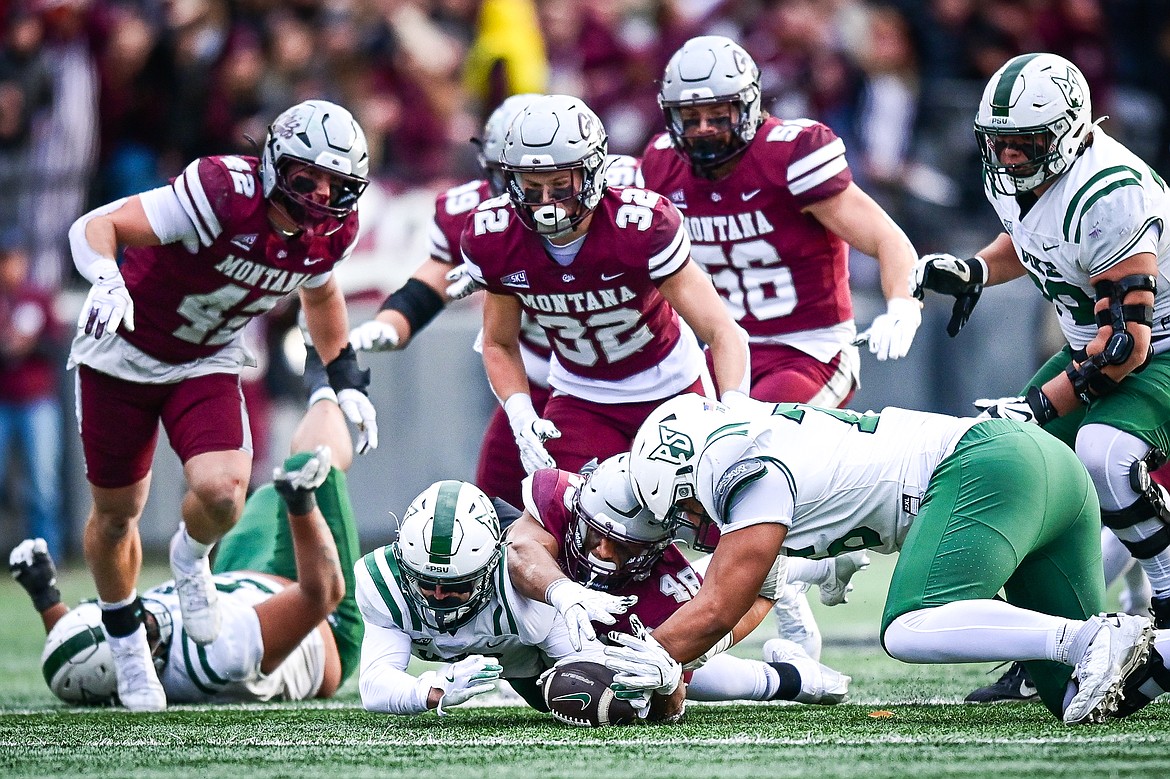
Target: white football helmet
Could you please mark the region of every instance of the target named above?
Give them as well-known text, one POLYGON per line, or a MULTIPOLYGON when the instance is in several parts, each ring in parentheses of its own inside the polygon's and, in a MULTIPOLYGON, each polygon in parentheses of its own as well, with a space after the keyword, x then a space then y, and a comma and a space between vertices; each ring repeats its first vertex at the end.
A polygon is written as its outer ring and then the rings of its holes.
POLYGON ((675 148, 689 159, 697 172, 709 171, 729 161, 746 149, 763 120, 759 70, 751 56, 739 45, 728 37, 713 35, 692 38, 676 51, 667 64, 659 92, 659 103, 664 113, 668 132, 675 148), (717 138, 686 138, 679 108, 718 104, 727 102, 734 108, 737 119, 730 127, 730 141, 717 138))
POLYGON ((501 532, 498 516, 489 498, 474 485, 456 480, 444 480, 433 484, 415 498, 406 511, 392 550, 406 584, 405 593, 418 605, 426 624, 441 630, 453 630, 471 620, 487 603, 495 589, 492 579, 501 559, 501 532), (442 588, 442 597, 436 597, 436 588, 442 588))
POLYGON ((307 100, 283 111, 269 127, 260 162, 260 175, 264 196, 287 213, 303 230, 328 235, 340 228, 343 220, 357 208, 358 199, 368 184, 369 164, 368 146, 363 131, 349 111, 339 105, 323 100, 307 100), (295 177, 291 182, 287 176, 287 167, 292 162, 304 163, 329 172, 334 178, 329 204, 318 203, 297 188, 295 177))
POLYGON ((1049 53, 1017 55, 995 73, 984 90, 974 126, 986 175, 996 191, 1009 196, 1029 192, 1066 171, 1083 150, 1093 127, 1089 89, 1080 70, 1065 58, 1049 53), (1000 155, 1009 148, 1024 154, 1023 161, 1003 162, 1000 155))
POLYGON ((570 525, 564 542, 569 576, 576 581, 594 589, 613 590, 629 582, 645 580, 672 540, 671 529, 635 499, 629 476, 629 455, 624 453, 606 459, 590 473, 587 480, 576 492, 573 508, 574 520, 570 525), (591 554, 601 536, 622 544, 631 554, 620 568, 591 554))
POLYGON ((554 237, 570 232, 598 206, 606 188, 605 171, 608 146, 607 135, 599 118, 581 99, 565 95, 545 95, 532 100, 514 119, 507 132, 500 163, 507 176, 506 182, 509 196, 524 225, 543 235, 554 237), (547 200, 528 201, 520 178, 520 174, 571 170, 574 174, 574 182, 562 196, 547 200), (575 206, 571 214, 563 205, 569 203, 575 206))
MULTIPOLYGON (((107 641, 99 606, 94 602, 85 602, 72 609, 57 622, 47 636, 41 659, 42 673, 52 692, 64 702, 77 705, 109 705, 117 702, 117 687, 113 654, 107 641)), ((149 615, 146 619, 147 633, 156 670, 160 675, 167 662, 173 630, 172 617, 164 605, 152 599, 143 598, 143 604, 149 615)))
POLYGON ((711 551, 717 538, 717 528, 709 517, 698 523, 692 523, 676 504, 685 499, 699 497, 697 482, 699 459, 711 435, 724 426, 736 422, 725 405, 700 395, 687 393, 668 400, 653 411, 640 427, 632 443, 629 464, 630 481, 635 498, 664 522, 677 539, 685 541, 698 551, 711 551))
POLYGON ((499 162, 504 148, 506 133, 514 118, 534 99, 541 96, 536 93, 523 93, 508 97, 490 114, 484 125, 482 138, 472 140, 479 146, 478 161, 494 197, 505 193, 507 180, 499 162))

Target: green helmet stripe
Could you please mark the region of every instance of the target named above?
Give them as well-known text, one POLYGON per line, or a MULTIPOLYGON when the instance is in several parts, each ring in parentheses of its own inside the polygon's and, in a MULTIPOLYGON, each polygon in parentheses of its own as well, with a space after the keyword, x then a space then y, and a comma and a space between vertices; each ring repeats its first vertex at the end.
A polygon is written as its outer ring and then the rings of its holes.
POLYGON ((991 103, 992 112, 993 116, 1007 116, 1011 105, 1012 88, 1022 69, 1039 54, 1033 53, 1016 57, 1003 71, 994 92, 991 103))
POLYGON ((42 666, 43 675, 47 684, 51 684, 54 677, 72 658, 85 649, 96 646, 106 640, 103 630, 97 627, 90 627, 85 630, 71 637, 59 645, 46 659, 42 666))
POLYGON ((441 483, 436 499, 431 538, 430 561, 437 564, 449 564, 452 550, 455 514, 462 483, 454 480, 448 480, 441 483))

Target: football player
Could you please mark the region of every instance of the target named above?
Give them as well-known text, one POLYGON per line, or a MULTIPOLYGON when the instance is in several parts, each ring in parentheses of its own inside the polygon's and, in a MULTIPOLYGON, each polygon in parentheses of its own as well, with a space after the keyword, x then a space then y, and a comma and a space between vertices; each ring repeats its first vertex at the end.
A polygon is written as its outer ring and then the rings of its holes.
MULTIPOLYGON (((731 315, 748 332, 751 357, 751 397, 772 402, 805 402, 830 408, 846 404, 858 386, 859 364, 848 273, 849 246, 877 259, 888 308, 866 330, 870 350, 880 361, 906 356, 921 320, 920 304, 909 295, 903 280, 918 257, 906 236, 884 210, 854 183, 842 140, 822 123, 806 119, 781 120, 762 111, 759 69, 745 49, 724 36, 699 36, 688 41, 669 59, 660 87, 659 98, 668 131, 652 139, 644 153, 642 168, 647 187, 665 194, 683 211, 693 257, 710 275, 731 315)), ((820 632, 802 592, 789 590, 775 605, 779 634, 807 645, 814 656, 819 655, 820 632)))
MULTIPOLYGON (((509 97, 492 112, 484 126, 482 139, 476 139, 483 178, 448 189, 438 195, 429 236, 430 254, 403 286, 386 298, 374 319, 355 327, 349 338, 357 350, 384 351, 401 349, 450 302, 480 289, 467 274, 458 249, 460 237, 470 215, 481 202, 505 194, 505 175, 499 162, 507 128, 522 108, 539 95, 521 94, 509 97)), ((521 504, 520 485, 526 474, 505 413, 498 407, 487 425, 480 451, 475 482, 489 497, 497 497, 514 506, 521 504)), ((548 398, 549 344, 543 330, 530 318, 523 317, 518 345, 528 379, 534 411, 541 413, 548 398)), ((608 155, 605 176, 610 186, 640 186, 639 160, 625 155, 608 155)))
POLYGON ((689 244, 678 210, 659 194, 635 187, 608 187, 604 175, 608 137, 598 117, 578 98, 552 94, 530 102, 509 126, 501 158, 508 194, 481 203, 469 218, 460 245, 472 279, 485 286, 483 356, 488 379, 506 413, 526 471, 558 466, 575 471, 591 459, 625 451, 639 423, 660 400, 689 389, 700 389, 705 368, 695 334, 710 346, 720 386, 746 393, 748 373, 744 333, 724 311, 713 285, 690 259, 689 244), (547 335, 552 352, 549 382, 554 392, 540 416, 533 405, 517 339, 523 313, 531 316, 547 335))
POLYGON ((1156 627, 1170 627, 1170 495, 1149 477, 1170 453, 1170 254, 1166 223, 1170 218, 1170 195, 1164 182, 1147 164, 1103 131, 1092 115, 1089 89, 1078 67, 1061 56, 1044 53, 1022 55, 1009 60, 987 83, 975 122, 984 170, 984 192, 1006 230, 970 259, 933 254, 919 260, 911 278, 912 289, 920 298, 927 289, 956 297, 948 332, 954 336, 968 319, 985 285, 1002 283, 1027 274, 1054 306, 1067 344, 1037 371, 1020 396, 976 401, 984 416, 1011 418, 1037 424, 1074 448, 1091 475, 1101 503, 1102 521, 1142 565, 1152 587, 1151 610, 1156 627))
POLYGON ((667 521, 696 529, 715 524, 721 532, 702 589, 645 639, 627 638, 623 647, 610 649, 617 682, 677 695, 678 665, 705 653, 747 612, 778 553, 821 559, 845 549, 870 548, 884 553, 901 552, 890 583, 881 629, 881 642, 890 655, 905 662, 942 663, 1023 660, 1029 665, 1043 703, 1067 724, 1097 723, 1118 712, 1122 689, 1144 667, 1155 631, 1147 617, 1100 614, 1104 594, 1096 496, 1087 473, 1070 449, 1034 426, 1010 420, 961 418, 888 408, 876 415, 793 404, 734 409, 693 394, 665 402, 640 428, 630 457, 631 482, 639 502, 667 521))
MULTIPOLYGON (((336 403, 321 401, 311 406, 292 440, 295 453, 275 472, 273 483, 260 488, 248 499, 241 520, 220 542, 212 581, 220 598, 223 627, 218 638, 205 645, 196 644, 186 629, 175 580, 144 591, 139 608, 152 662, 146 672, 164 689, 167 703, 289 700, 331 697, 356 668, 361 644, 362 623, 353 594, 352 564, 358 558, 357 531, 343 472, 352 460, 352 445, 344 416, 336 403)), ((14 577, 28 591, 48 633, 41 662, 44 678, 55 695, 70 704, 99 705, 119 702, 121 685, 100 606, 91 601, 68 610, 55 585, 55 569, 42 539, 28 539, 13 550, 9 562, 14 577)))
POLYGON ((170 558, 187 633, 199 644, 210 644, 219 634, 221 619, 207 557, 214 543, 235 525, 242 509, 251 466, 248 420, 240 392, 240 370, 252 360, 241 340, 242 327, 290 293, 298 291, 314 341, 343 412, 359 428, 358 451, 377 446, 376 413, 365 392, 368 380, 347 340, 346 304, 331 269, 351 252, 358 232, 357 202, 367 184, 368 156, 363 132, 347 110, 331 103, 311 99, 286 110, 271 125, 260 157, 229 156, 198 158, 168 185, 96 208, 76 221, 69 234, 75 266, 93 285, 81 311, 68 365, 77 368, 79 423, 93 503, 84 538, 85 557, 93 574, 117 674, 121 704, 133 710, 164 709, 167 697, 155 677, 136 585, 142 559, 137 524, 147 497, 159 421, 183 464, 187 485, 180 526, 172 540, 170 558))
POLYGON ((434 483, 410 502, 400 526, 397 540, 364 556, 355 567, 357 601, 366 626, 362 647, 359 686, 363 706, 370 711, 404 715, 443 711, 493 689, 502 677, 535 709, 547 711, 536 682, 540 674, 560 659, 574 654, 565 624, 554 608, 518 594, 507 573, 506 548, 501 542, 501 518, 497 510, 505 511, 509 522, 519 513, 465 482, 449 480, 434 483), (406 671, 411 655, 445 665, 415 677, 406 671))
MULTIPOLYGON (((595 622, 623 633, 632 633, 630 621, 635 615, 645 627, 654 629, 698 592, 703 577, 672 542, 671 528, 637 503, 629 482, 627 453, 603 460, 587 477, 554 469, 539 470, 525 480, 525 512, 508 530, 510 574, 521 593, 555 606, 569 625, 570 639, 579 644, 596 637, 595 622), (636 599, 626 612, 614 614, 609 610, 629 598, 636 599)), ((787 557, 778 557, 764 584, 757 602, 732 630, 697 662, 687 683, 686 697, 693 700, 789 700, 830 705, 843 701, 851 679, 819 663, 795 643, 777 638, 764 645, 765 662, 748 660, 721 653, 750 633, 766 615, 781 588, 797 586, 788 582, 787 557)))

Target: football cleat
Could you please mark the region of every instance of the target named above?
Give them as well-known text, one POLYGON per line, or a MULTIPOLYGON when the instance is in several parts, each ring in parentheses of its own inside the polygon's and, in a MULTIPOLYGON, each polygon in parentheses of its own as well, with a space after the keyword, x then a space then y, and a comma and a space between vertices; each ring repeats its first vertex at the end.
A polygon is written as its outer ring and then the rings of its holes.
POLYGON ((1130 678, 1143 667, 1149 655, 1154 634, 1150 620, 1144 617, 1120 614, 1103 614, 1089 618, 1100 626, 1084 654, 1074 667, 1074 677, 1079 688, 1064 711, 1063 720, 1068 725, 1100 723, 1117 711, 1122 699, 1123 691, 1130 678))
POLYGON ((1165 629, 1170 628, 1170 596, 1153 596, 1150 600, 1150 607, 1149 611, 1155 629, 1165 629))
POLYGON ((773 612, 776 616, 778 637, 796 643, 812 660, 819 660, 822 644, 822 637, 803 588, 796 584, 788 584, 781 588, 780 596, 773 605, 773 612))
POLYGON ((1122 690, 1122 700, 1112 716, 1120 718, 1128 716, 1147 706, 1164 693, 1170 690, 1170 669, 1166 665, 1163 658, 1156 646, 1151 648, 1149 657, 1144 665, 1127 680, 1122 690))
POLYGON ((847 602, 848 593, 854 590, 850 580, 857 572, 866 568, 871 564, 868 554, 863 550, 843 554, 833 558, 834 569, 831 578, 826 582, 819 585, 820 599, 823 605, 832 606, 847 602))
POLYGON ((801 677, 801 688, 794 700, 802 703, 822 705, 834 705, 844 702, 848 697, 848 688, 852 677, 840 673, 810 657, 797 643, 781 638, 768 640, 763 646, 763 656, 766 663, 788 663, 796 668, 801 677))
POLYGON ((148 712, 166 710, 166 695, 156 671, 144 625, 140 625, 134 633, 125 637, 108 639, 114 662, 118 699, 123 706, 133 712, 148 712))
POLYGON ((183 629, 191 639, 200 645, 210 644, 218 637, 221 625, 221 616, 218 604, 218 595, 207 557, 198 559, 193 569, 184 568, 176 559, 176 546, 180 538, 181 529, 172 538, 170 545, 170 561, 183 621, 183 629))
POLYGON ((1025 666, 1018 661, 1010 664, 1007 670, 993 683, 977 689, 968 694, 964 700, 969 703, 1027 702, 1039 700, 1038 692, 1025 666))

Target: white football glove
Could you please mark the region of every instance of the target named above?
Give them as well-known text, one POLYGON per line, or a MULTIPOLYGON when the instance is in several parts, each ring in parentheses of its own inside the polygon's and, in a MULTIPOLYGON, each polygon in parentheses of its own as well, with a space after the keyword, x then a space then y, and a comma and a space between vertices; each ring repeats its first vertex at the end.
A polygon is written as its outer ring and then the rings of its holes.
POLYGON ((134 305, 122 275, 116 273, 109 277, 103 277, 93 284, 79 315, 77 326, 87 335, 92 335, 96 339, 102 338, 104 334, 116 332, 121 325, 128 331, 134 331, 134 305))
POLYGON ((468 272, 466 264, 461 264, 445 274, 445 279, 450 283, 445 290, 446 296, 452 300, 459 300, 483 288, 468 272))
POLYGON ((887 312, 875 318, 867 331, 868 336, 869 350, 880 361, 900 359, 908 353, 916 333, 921 323, 921 304, 916 300, 905 298, 892 298, 887 303, 887 312))
POLYGON ((581 651, 585 643, 596 639, 596 632, 592 625, 593 620, 610 626, 616 622, 615 615, 623 614, 637 602, 637 596, 617 596, 587 588, 567 578, 562 578, 551 583, 545 592, 545 600, 562 615, 568 628, 569 640, 575 651, 581 651))
POLYGON ((375 319, 363 323, 352 330, 349 335, 349 340, 352 346, 358 351, 377 352, 390 351, 398 348, 401 340, 398 331, 391 325, 375 319))
POLYGON ((608 638, 619 645, 605 648, 605 666, 615 672, 614 687, 615 697, 628 701, 637 707, 639 717, 645 718, 649 711, 650 695, 657 693, 667 697, 676 691, 682 679, 683 668, 653 637, 635 614, 629 619, 633 635, 611 632, 608 638))
POLYGON ((976 409, 980 412, 976 417, 982 419, 1008 419, 1027 423, 1040 424, 1033 409, 1025 397, 1017 396, 994 399, 978 399, 972 402, 976 409))
POLYGON ((518 447, 522 464, 529 475, 542 468, 555 468, 556 464, 543 445, 548 440, 558 438, 562 435, 553 422, 541 418, 536 414, 529 395, 522 393, 516 393, 507 399, 503 406, 518 447))
POLYGON ((357 453, 362 454, 377 448, 378 442, 377 411, 366 394, 357 389, 348 388, 337 391, 337 402, 349 421, 357 427, 358 435, 355 445, 357 453))
POLYGON ((430 680, 431 687, 443 690, 444 695, 440 698, 436 711, 439 716, 445 715, 444 708, 462 704, 474 697, 494 689, 502 671, 502 667, 495 658, 491 658, 480 655, 472 655, 460 661, 448 664, 435 673, 430 680))

